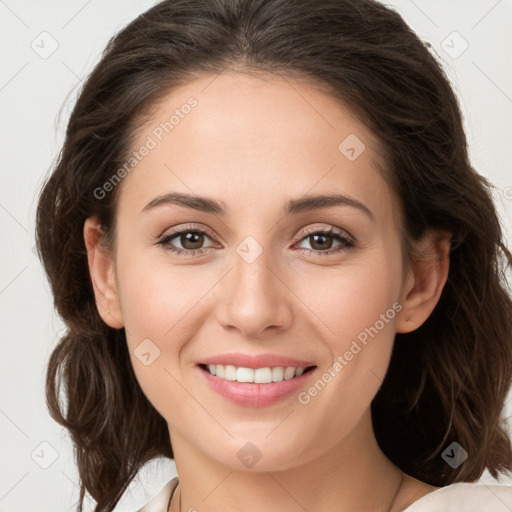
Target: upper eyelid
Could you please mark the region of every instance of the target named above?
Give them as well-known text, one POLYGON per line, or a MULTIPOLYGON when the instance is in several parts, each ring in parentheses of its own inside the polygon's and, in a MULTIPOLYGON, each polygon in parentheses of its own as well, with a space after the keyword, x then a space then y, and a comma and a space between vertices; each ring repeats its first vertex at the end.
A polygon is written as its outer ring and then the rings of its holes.
POLYGON ((216 240, 218 238, 212 231, 207 228, 203 226, 191 225, 186 225, 173 230, 168 231, 170 232, 165 232, 158 238, 161 239, 166 238, 172 236, 172 238, 184 232, 195 231, 203 232, 211 238, 216 240))
MULTIPOLYGON (((347 231, 341 228, 330 225, 321 227, 319 226, 308 228, 298 237, 294 239, 293 244, 298 243, 308 236, 315 234, 317 232, 321 232, 333 235, 344 236, 342 237, 347 238, 354 243, 358 240, 347 231)), ((215 234, 205 226, 191 224, 193 225, 186 225, 179 227, 175 230, 171 230, 170 232, 162 234, 159 238, 160 240, 171 237, 171 240, 184 232, 195 231, 204 232, 208 237, 214 241, 218 240, 215 234)))

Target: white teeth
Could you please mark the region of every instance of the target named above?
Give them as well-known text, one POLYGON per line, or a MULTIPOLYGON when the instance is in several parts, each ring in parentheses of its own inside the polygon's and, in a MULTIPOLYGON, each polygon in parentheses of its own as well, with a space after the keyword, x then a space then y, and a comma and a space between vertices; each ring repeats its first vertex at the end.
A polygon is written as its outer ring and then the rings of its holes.
POLYGON ((225 378, 225 367, 222 365, 215 365, 216 369, 216 376, 220 378, 225 378))
POLYGON ((236 380, 239 382, 247 382, 251 383, 254 382, 254 370, 249 368, 238 367, 236 373, 236 380))
POLYGON ((277 382, 290 379, 301 376, 304 372, 304 368, 286 367, 265 367, 256 369, 241 367, 236 367, 232 365, 221 365, 209 364, 207 367, 210 374, 226 380, 250 383, 258 383, 262 384, 266 383, 277 382))
POLYGON ((237 370, 235 366, 230 365, 226 365, 225 368, 225 377, 223 377, 227 380, 235 381, 237 378, 237 370))
POLYGON ((284 371, 284 380, 288 380, 292 379, 295 375, 295 371, 296 369, 292 367, 287 367, 284 371))
POLYGON ((272 381, 272 372, 271 368, 267 367, 265 368, 260 368, 255 370, 254 373, 254 383, 271 383, 272 381))
POLYGON ((272 370, 272 381, 277 382, 282 381, 284 378, 284 369, 281 367, 274 367, 272 370))

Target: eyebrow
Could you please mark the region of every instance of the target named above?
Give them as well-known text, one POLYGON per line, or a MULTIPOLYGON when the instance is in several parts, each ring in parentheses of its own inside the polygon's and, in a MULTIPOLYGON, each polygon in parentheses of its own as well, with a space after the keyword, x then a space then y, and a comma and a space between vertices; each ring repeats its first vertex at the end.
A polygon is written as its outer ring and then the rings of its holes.
MULTIPOLYGON (((348 206, 356 208, 368 215, 373 221, 376 218, 368 207, 359 201, 349 196, 340 194, 322 194, 324 195, 306 196, 296 199, 292 199, 287 202, 284 207, 283 212, 285 216, 291 215, 323 208, 338 206, 348 206)), ((229 207, 222 201, 218 201, 211 198, 198 196, 189 194, 172 192, 157 197, 150 201, 143 209, 140 213, 146 213, 160 206, 172 204, 189 208, 209 213, 225 216, 229 213, 229 207)))

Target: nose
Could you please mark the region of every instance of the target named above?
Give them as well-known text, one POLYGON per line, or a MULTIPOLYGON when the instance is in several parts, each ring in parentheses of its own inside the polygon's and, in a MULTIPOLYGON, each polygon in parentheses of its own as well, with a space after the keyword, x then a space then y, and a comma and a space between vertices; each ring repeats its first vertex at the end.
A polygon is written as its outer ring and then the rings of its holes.
POLYGON ((293 318, 291 303, 293 295, 286 283, 285 275, 279 269, 279 264, 270 257, 270 251, 263 251, 254 261, 246 260, 237 254, 234 255, 234 267, 222 282, 222 287, 219 291, 219 297, 216 313, 217 321, 226 329, 236 329, 247 338, 261 338, 268 335, 275 336, 277 332, 288 328, 293 318))

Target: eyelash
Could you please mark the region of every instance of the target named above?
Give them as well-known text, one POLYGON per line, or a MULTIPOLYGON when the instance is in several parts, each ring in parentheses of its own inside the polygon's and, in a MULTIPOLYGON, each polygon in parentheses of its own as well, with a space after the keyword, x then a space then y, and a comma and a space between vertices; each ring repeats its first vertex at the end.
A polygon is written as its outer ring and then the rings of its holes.
MULTIPOLYGON (((324 251, 309 249, 302 249, 308 254, 312 254, 315 256, 327 256, 334 253, 352 249, 355 245, 354 239, 342 233, 337 231, 333 228, 327 229, 315 229, 313 228, 305 233, 296 243, 299 243, 313 235, 326 235, 340 242, 342 246, 324 251)), ((170 245, 170 241, 182 234, 189 233, 204 234, 210 238, 214 238, 209 232, 193 227, 186 227, 161 236, 156 245, 162 245, 165 251, 169 251, 177 255, 181 255, 185 254, 189 256, 195 256, 203 253, 209 248, 190 250, 177 248, 170 245)))

